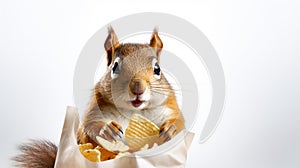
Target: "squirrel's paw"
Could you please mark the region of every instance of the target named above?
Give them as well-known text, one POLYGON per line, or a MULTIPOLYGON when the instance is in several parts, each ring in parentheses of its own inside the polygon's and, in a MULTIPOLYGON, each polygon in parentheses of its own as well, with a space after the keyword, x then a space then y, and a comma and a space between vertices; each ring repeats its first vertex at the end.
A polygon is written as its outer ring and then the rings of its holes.
POLYGON ((118 139, 122 138, 123 131, 121 125, 114 121, 109 121, 111 122, 106 123, 106 125, 105 125, 101 128, 99 132, 99 136, 109 141, 116 141, 118 139))
POLYGON ((168 141, 173 138, 176 134, 177 130, 176 126, 173 124, 165 123, 161 126, 160 131, 159 138, 161 143, 167 142, 168 141))

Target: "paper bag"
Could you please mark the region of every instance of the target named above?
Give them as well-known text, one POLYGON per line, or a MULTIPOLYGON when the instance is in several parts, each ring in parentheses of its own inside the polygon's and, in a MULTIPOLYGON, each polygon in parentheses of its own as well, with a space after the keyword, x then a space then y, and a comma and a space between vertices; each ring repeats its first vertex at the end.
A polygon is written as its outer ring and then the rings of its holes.
POLYGON ((192 141, 194 134, 190 132, 183 131, 174 138, 168 142, 162 145, 155 148, 144 151, 137 152, 130 155, 119 158, 101 162, 91 162, 84 158, 84 157, 80 152, 77 144, 76 133, 79 126, 79 115, 76 107, 67 107, 67 111, 61 137, 57 155, 56 159, 55 168, 107 168, 105 167, 114 168, 122 168, 126 167, 133 168, 164 168, 169 167, 180 168, 184 167, 187 159, 187 152, 190 145, 192 141))

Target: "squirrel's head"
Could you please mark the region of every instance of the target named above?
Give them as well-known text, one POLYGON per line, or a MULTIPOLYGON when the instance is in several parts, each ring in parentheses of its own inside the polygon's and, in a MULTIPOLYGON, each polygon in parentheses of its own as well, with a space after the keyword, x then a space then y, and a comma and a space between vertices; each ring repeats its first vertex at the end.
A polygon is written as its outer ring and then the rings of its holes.
POLYGON ((118 39, 113 29, 110 27, 108 31, 108 36, 104 44, 107 54, 107 69, 106 73, 100 82, 102 86, 104 93, 106 98, 118 107, 127 109, 138 110, 156 107, 165 102, 172 89, 164 76, 159 65, 159 59, 163 44, 156 29, 154 30, 149 44, 137 44, 127 43, 123 44, 119 43, 118 39))

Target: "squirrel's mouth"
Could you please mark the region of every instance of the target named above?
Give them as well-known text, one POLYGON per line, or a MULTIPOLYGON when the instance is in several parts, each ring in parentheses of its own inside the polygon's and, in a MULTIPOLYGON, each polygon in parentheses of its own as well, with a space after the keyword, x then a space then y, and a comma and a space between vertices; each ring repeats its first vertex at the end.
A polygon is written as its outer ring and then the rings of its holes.
POLYGON ((137 98, 138 99, 136 99, 132 101, 131 100, 131 104, 135 107, 139 107, 144 101, 142 101, 137 98))

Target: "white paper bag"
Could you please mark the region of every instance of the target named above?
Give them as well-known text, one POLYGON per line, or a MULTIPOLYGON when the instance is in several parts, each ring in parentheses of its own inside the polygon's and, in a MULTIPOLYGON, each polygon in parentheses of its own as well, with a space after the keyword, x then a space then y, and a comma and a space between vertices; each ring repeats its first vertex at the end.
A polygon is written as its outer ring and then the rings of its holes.
POLYGON ((119 158, 97 163, 88 161, 80 152, 77 144, 76 133, 79 126, 79 115, 76 107, 67 107, 67 111, 61 137, 57 155, 56 159, 55 168, 109 168, 122 168, 126 167, 131 168, 165 168, 169 167, 180 168, 184 167, 187 159, 187 152, 190 145, 192 141, 194 134, 190 132, 183 131, 174 138, 168 142, 164 144, 153 149, 148 150, 134 153, 130 155, 119 158))

